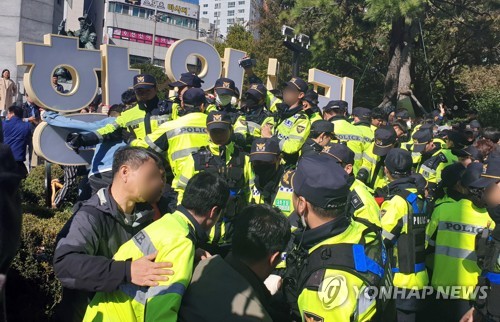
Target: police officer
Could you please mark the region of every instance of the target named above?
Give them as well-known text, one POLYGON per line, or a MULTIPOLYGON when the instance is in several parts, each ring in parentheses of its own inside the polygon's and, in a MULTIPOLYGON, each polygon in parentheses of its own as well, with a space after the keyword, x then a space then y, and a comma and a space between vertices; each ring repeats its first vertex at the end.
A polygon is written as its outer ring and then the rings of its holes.
POLYGON ((433 154, 437 152, 439 148, 435 144, 433 139, 433 135, 432 130, 426 127, 422 128, 422 127, 414 133, 412 137, 413 143, 408 150, 411 151, 415 171, 419 172, 421 165, 430 158, 433 154))
POLYGON ((448 165, 457 161, 458 159, 452 152, 451 148, 462 149, 466 143, 466 139, 461 133, 454 131, 447 131, 446 146, 441 146, 441 148, 432 154, 430 158, 423 162, 418 171, 429 182, 429 190, 432 196, 433 195, 437 185, 441 180, 441 171, 448 165))
POLYGON ((207 114, 213 111, 224 111, 230 116, 232 124, 236 124, 235 123, 240 114, 240 112, 234 107, 232 102, 233 98, 239 97, 240 94, 238 89, 235 85, 234 81, 228 78, 220 78, 216 80, 214 88, 214 93, 215 97, 213 101, 212 100, 207 108, 207 114))
POLYGON ((358 129, 362 133, 364 143, 364 147, 363 151, 369 148, 370 144, 374 141, 374 131, 371 127, 371 119, 372 121, 371 114, 372 114, 370 109, 362 107, 354 107, 352 113, 354 118, 353 123, 358 129))
POLYGON ((113 259, 126 261, 139 259, 144 256, 156 257, 156 261, 162 261, 167 259, 175 264, 175 275, 167 279, 158 280, 157 285, 148 288, 126 283, 121 284, 118 290, 107 292, 98 292, 89 305, 87 309, 84 321, 177 321, 177 314, 181 304, 182 296, 191 279, 194 265, 196 248, 203 246, 208 239, 207 233, 219 219, 222 210, 226 205, 229 195, 229 188, 226 182, 216 175, 209 173, 200 173, 192 178, 186 189, 186 193, 178 210, 171 214, 164 216, 142 230, 120 247, 113 259))
POLYGON ((398 148, 393 148, 386 155, 384 172, 390 183, 386 186, 375 190, 375 196, 384 198, 381 208, 381 222, 383 231, 384 243, 388 249, 390 259, 392 263, 394 278, 394 286, 403 291, 396 297, 397 321, 415 321, 418 313, 423 311, 425 303, 422 299, 424 286, 428 285, 429 280, 425 264, 425 228, 428 221, 422 196, 418 195, 415 179, 411 177, 412 163, 411 152, 398 148), (420 296, 407 297, 418 292, 420 296))
POLYGON ((334 139, 334 127, 333 123, 323 120, 319 120, 314 122, 311 126, 311 131, 308 138, 304 144, 301 149, 301 157, 309 156, 310 155, 319 154, 327 144, 331 142, 332 139, 334 139))
POLYGON ((347 112, 348 105, 346 101, 339 100, 331 101, 323 108, 323 115, 324 119, 333 123, 335 128, 335 137, 341 142, 346 142, 348 146, 355 154, 355 158, 354 173, 357 174, 361 166, 364 147, 364 142, 362 133, 359 128, 347 121, 345 116, 347 112))
POLYGON ((473 299, 473 292, 481 271, 476 262, 476 254, 474 250, 474 242, 476 235, 491 224, 491 220, 483 203, 470 189, 470 185, 480 177, 483 167, 482 163, 472 163, 465 171, 461 177, 460 182, 463 192, 461 200, 448 202, 435 208, 427 228, 426 239, 429 246, 429 252, 434 252, 434 260, 431 284, 435 290, 442 292, 440 299, 436 300, 437 318, 443 321, 458 321, 470 308, 469 301, 473 299), (449 291, 451 286, 460 286, 459 290, 449 291), (451 297, 446 299, 442 298, 451 297))
POLYGON ((318 100, 319 97, 317 93, 312 89, 308 89, 304 96, 303 103, 304 110, 305 112, 308 116, 312 125, 315 121, 322 120, 323 118, 321 112, 321 111, 318 106, 319 101, 318 100))
POLYGON ((261 137, 265 138, 276 137, 280 142, 280 148, 283 154, 284 159, 287 166, 295 166, 299 155, 299 151, 309 135, 311 125, 308 117, 303 110, 302 100, 308 89, 307 83, 301 79, 295 77, 285 84, 285 88, 283 92, 284 99, 284 103, 278 105, 278 110, 275 115, 266 119, 261 129, 261 137))
POLYGON ((148 135, 142 140, 137 139, 131 142, 131 146, 138 146, 151 149, 165 156, 169 163, 174 177, 172 184, 174 186, 179 178, 184 162, 190 157, 192 153, 207 145, 209 141, 209 137, 206 130, 206 122, 207 116, 204 112, 206 105, 206 100, 204 91, 199 88, 190 88, 183 93, 183 99, 181 102, 181 109, 184 115, 176 119, 163 124, 152 133, 148 135))
POLYGON ((295 232, 294 246, 292 251, 287 254, 285 275, 283 287, 285 296, 292 307, 295 319, 305 321, 365 321, 374 318, 376 313, 376 300, 367 296, 365 290, 358 294, 352 290, 356 288, 360 289, 369 285, 379 285, 384 276, 384 268, 382 262, 383 247, 376 234, 365 232, 366 226, 351 220, 344 214, 350 188, 344 171, 331 156, 319 155, 302 158, 292 179, 294 189, 293 202, 304 228, 295 232), (362 269, 357 265, 357 261, 367 261, 371 264, 369 269, 362 269), (357 249, 356 256, 352 256, 353 249, 357 249), (331 292, 333 286, 337 291, 331 292))
POLYGON ((384 161, 387 154, 396 144, 396 134, 394 130, 391 126, 384 126, 376 129, 374 136, 374 141, 368 149, 364 151, 361 169, 357 175, 357 178, 363 182, 372 189, 375 189, 386 185, 386 178, 384 174, 384 161))
POLYGON ((387 115, 382 108, 378 107, 376 107, 372 109, 371 114, 371 123, 370 127, 374 133, 377 128, 378 128, 387 124, 387 115))
MULTIPOLYGON (((276 113, 278 110, 277 106, 282 103, 282 100, 275 95, 272 90, 267 90, 266 94, 265 105, 268 112, 272 113, 276 113)), ((262 84, 263 86, 263 81, 257 76, 255 74, 253 70, 254 64, 240 64, 241 67, 244 68, 246 74, 248 78, 248 83, 253 84, 262 84)), ((246 57, 241 60, 249 60, 249 57, 246 57)))
POLYGON ((233 219, 243 207, 247 205, 250 198, 250 185, 253 184, 253 175, 250 162, 249 157, 243 150, 236 145, 232 139, 233 131, 230 116, 223 111, 210 112, 206 120, 206 125, 210 138, 209 146, 203 147, 189 157, 187 159, 183 165, 182 171, 178 181, 173 187, 179 194, 178 198, 181 200, 188 182, 193 175, 199 172, 206 171, 218 174, 228 182, 231 194, 228 204, 223 214, 222 220, 211 230, 210 239, 214 252, 222 252, 228 250, 231 240, 231 223, 233 219))
POLYGON ((267 90, 265 86, 261 84, 251 84, 249 89, 244 93, 241 109, 242 115, 238 117, 234 126, 234 133, 242 136, 245 141, 243 145, 244 148, 251 146, 254 139, 256 138, 260 138, 261 134, 261 126, 265 119, 271 115, 266 109, 265 102, 267 94, 267 90))
POLYGON ((174 120, 181 116, 186 112, 182 110, 182 99, 184 92, 190 88, 201 88, 202 84, 204 81, 199 78, 196 74, 187 72, 189 73, 182 73, 180 78, 178 81, 174 82, 168 84, 170 88, 177 88, 176 95, 174 102, 172 106, 172 115, 171 119, 174 120), (179 116, 179 110, 181 111, 179 116))
POLYGON ((374 225, 381 228, 380 217, 380 209, 378 204, 372 195, 373 191, 362 182, 354 177, 353 171, 354 157, 354 152, 348 148, 345 144, 334 143, 330 143, 326 145, 321 153, 333 157, 348 175, 349 190, 351 191, 348 199, 347 210, 348 216, 368 226, 374 225))
POLYGON ((170 113, 166 105, 161 103, 157 95, 157 84, 156 79, 152 76, 147 74, 135 75, 133 81, 133 86, 138 102, 134 107, 125 111, 113 122, 95 131, 84 134, 73 133, 68 136, 67 141, 69 145, 76 149, 82 146, 91 146, 106 140, 121 140, 123 135, 127 141, 136 138, 142 139, 148 134, 152 133, 157 127, 170 119, 170 113))
MULTIPOLYGON (((280 158, 279 142, 273 138, 268 139, 260 138, 256 138, 252 144, 250 156, 250 160, 255 177, 254 182, 251 188, 251 196, 250 203, 260 204, 263 203, 273 205, 277 193, 280 180, 284 172, 284 166, 280 163, 281 157, 280 158)), ((287 207, 291 208, 291 202, 287 207)))
MULTIPOLYGON (((500 313, 498 304, 500 300, 499 296, 500 292, 500 205, 500 156, 498 152, 490 155, 484 172, 479 179, 469 185, 477 189, 483 189, 483 201, 485 202, 489 216, 494 222, 494 229, 492 225, 485 229, 476 236, 476 243, 475 247, 478 260, 478 264, 482 271, 479 281, 478 286, 486 289, 486 297, 476 297, 474 304, 474 308, 469 313, 473 321, 500 321, 500 313)), ((466 315, 462 321, 472 321, 470 320, 464 320, 469 317, 466 315)))

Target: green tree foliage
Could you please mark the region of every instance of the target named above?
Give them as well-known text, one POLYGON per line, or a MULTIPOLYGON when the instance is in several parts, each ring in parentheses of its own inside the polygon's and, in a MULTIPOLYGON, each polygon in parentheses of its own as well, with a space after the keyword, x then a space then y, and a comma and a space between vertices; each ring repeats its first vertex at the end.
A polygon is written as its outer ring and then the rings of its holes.
POLYGON ((499 127, 500 121, 500 64, 488 66, 465 67, 457 76, 457 86, 461 87, 461 90, 470 96, 470 106, 478 110, 479 112, 479 120, 483 126, 488 126, 499 127))

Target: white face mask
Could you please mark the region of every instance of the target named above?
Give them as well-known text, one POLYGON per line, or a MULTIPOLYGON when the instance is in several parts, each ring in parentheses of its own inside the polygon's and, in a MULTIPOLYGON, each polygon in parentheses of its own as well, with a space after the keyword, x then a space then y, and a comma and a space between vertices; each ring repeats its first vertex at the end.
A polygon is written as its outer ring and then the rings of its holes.
POLYGON ((408 129, 411 129, 412 127, 412 122, 409 120, 406 122, 408 129))
POLYGON ((233 96, 227 95, 223 95, 219 96, 217 93, 216 98, 216 100, 217 104, 221 106, 225 106, 231 103, 232 97, 233 96))

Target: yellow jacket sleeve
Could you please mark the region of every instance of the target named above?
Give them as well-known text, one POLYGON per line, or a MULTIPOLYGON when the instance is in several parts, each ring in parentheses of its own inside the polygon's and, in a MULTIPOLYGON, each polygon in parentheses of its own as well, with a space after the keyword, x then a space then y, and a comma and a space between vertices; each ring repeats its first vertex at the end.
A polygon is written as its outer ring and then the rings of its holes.
POLYGON ((185 189, 188 182, 197 172, 195 169, 195 166, 193 157, 191 156, 185 160, 182 170, 182 171, 176 184, 177 185, 173 187, 178 194, 178 203, 180 204, 182 200, 184 192, 185 189))
POLYGON ((395 242, 396 240, 403 231, 403 217, 408 213, 408 208, 407 201, 401 197, 396 195, 390 200, 384 201, 381 206, 381 217, 382 233, 385 241, 395 242))
POLYGON ((168 149, 168 140, 167 133, 170 127, 169 121, 161 125, 143 139, 136 139, 132 141, 130 145, 133 146, 141 147, 145 148, 149 148, 161 154, 165 154, 168 149))
POLYGON ((145 321, 177 321, 177 316, 183 295, 185 290, 189 284, 192 276, 195 249, 193 243, 188 238, 178 238, 177 241, 173 241, 164 247, 158 250, 157 262, 169 262, 173 263, 175 271, 175 275, 169 276, 169 281, 160 281, 158 286, 149 288, 147 296, 147 302, 145 316, 145 321))
POLYGON ((111 123, 109 123, 101 128, 96 130, 95 132, 99 138, 100 142, 102 142, 104 137, 107 135, 114 133, 117 129, 121 128, 125 128, 127 123, 127 117, 122 115, 120 115, 111 123))

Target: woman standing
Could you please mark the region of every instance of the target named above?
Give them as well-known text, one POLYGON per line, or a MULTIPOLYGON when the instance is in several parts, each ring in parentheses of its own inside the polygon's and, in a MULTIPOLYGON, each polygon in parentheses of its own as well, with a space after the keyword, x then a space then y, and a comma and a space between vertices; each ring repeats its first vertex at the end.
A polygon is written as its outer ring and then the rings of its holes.
POLYGON ((10 80, 10 71, 7 69, 3 69, 0 80, 0 111, 6 111, 9 107, 15 103, 16 99, 17 91, 17 87, 14 81, 10 80))

